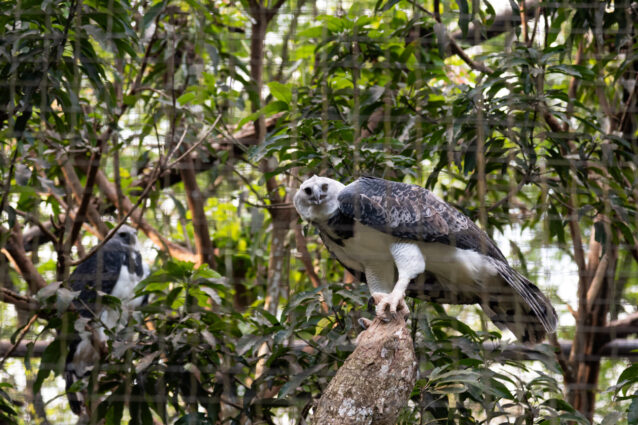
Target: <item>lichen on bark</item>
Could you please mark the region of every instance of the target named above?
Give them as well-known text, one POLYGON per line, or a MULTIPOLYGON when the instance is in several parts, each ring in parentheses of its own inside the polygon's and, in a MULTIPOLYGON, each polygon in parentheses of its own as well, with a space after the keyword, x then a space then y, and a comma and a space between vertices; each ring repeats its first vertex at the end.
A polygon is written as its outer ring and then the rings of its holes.
POLYGON ((388 425, 395 424, 400 410, 406 405, 415 383, 417 367, 412 338, 403 319, 399 318, 386 323, 377 317, 366 331, 360 334, 356 348, 333 378, 316 405, 312 425, 356 425, 361 424, 388 425))

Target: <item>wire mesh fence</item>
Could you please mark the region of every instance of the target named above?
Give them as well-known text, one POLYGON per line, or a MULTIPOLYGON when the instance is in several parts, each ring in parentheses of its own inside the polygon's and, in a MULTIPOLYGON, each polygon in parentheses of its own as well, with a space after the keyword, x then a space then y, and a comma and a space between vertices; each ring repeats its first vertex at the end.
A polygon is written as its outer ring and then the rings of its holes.
POLYGON ((636 27, 638 8, 632 2, 343 1, 171 1, 6 0, 0 6, 0 169, 2 173, 0 240, 0 423, 267 423, 286 424, 321 423, 317 401, 356 345, 362 319, 405 314, 418 365, 416 383, 405 406, 396 406, 397 423, 466 423, 573 422, 636 423, 636 261, 638 257, 636 202, 636 27))

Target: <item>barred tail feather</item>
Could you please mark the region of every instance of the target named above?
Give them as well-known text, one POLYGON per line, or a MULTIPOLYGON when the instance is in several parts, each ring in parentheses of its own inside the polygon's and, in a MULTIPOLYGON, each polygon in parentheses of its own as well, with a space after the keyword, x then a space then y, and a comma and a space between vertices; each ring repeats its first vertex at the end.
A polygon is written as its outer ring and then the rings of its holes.
POLYGON ((77 392, 71 392, 70 390, 72 386, 77 380, 74 362, 75 355, 81 340, 78 338, 73 338, 70 343, 65 363, 64 375, 65 381, 65 388, 67 397, 71 411, 77 415, 81 415, 83 404, 77 392))
POLYGON ((505 263, 494 259, 490 260, 506 284, 516 292, 507 299, 500 299, 494 303, 491 298, 487 304, 483 303, 483 308, 497 326, 510 329, 520 341, 534 343, 540 342, 545 338, 546 334, 555 332, 558 321, 556 313, 548 298, 529 280, 505 263))
POLYGON ((82 414, 83 404, 82 400, 80 398, 79 393, 69 391, 71 387, 76 380, 74 372, 70 370, 65 370, 64 376, 66 383, 65 388, 67 397, 71 411, 78 416, 82 414))

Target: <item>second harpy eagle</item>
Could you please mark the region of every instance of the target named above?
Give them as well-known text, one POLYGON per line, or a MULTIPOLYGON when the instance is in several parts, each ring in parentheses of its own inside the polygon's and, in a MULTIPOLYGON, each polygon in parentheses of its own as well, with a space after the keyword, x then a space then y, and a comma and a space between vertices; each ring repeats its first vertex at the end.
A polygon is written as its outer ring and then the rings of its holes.
POLYGON ((535 285, 511 267, 495 243, 473 221, 426 189, 419 186, 366 177, 361 178, 347 186, 329 178, 314 176, 302 184, 293 201, 300 216, 316 227, 325 245, 341 264, 367 284, 377 304, 377 316, 399 311, 407 315, 408 309, 404 299, 406 292, 420 291, 425 298, 442 303, 459 304, 479 304, 497 327, 510 329, 518 339, 524 342, 538 342, 557 328, 557 316, 549 300, 535 285))
POLYGON ((71 339, 65 366, 66 389, 70 407, 73 412, 80 415, 83 409, 83 402, 78 393, 70 391, 73 383, 89 374, 101 356, 100 350, 105 348, 107 341, 106 328, 112 331, 117 331, 127 326, 131 310, 146 302, 145 297, 135 297, 135 286, 149 274, 148 266, 143 262, 135 229, 123 224, 111 239, 84 261, 74 270, 69 279, 71 289, 80 292, 74 304, 80 315, 75 327, 78 334, 71 339), (109 307, 103 304, 101 294, 105 294, 118 298, 121 302, 120 308, 109 307), (88 323, 92 324, 87 328, 88 323))

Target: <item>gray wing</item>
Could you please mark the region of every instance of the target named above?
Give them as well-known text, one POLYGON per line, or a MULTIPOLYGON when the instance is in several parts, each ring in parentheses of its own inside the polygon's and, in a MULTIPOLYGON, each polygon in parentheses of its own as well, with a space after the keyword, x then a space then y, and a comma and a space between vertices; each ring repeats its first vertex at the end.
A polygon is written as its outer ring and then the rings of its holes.
POLYGON ((427 242, 436 242, 478 252, 507 263, 506 259, 492 240, 469 218, 437 197, 428 190, 419 186, 395 182, 369 177, 364 177, 357 180, 342 190, 338 197, 340 213, 382 232, 390 234, 398 238, 427 242))

